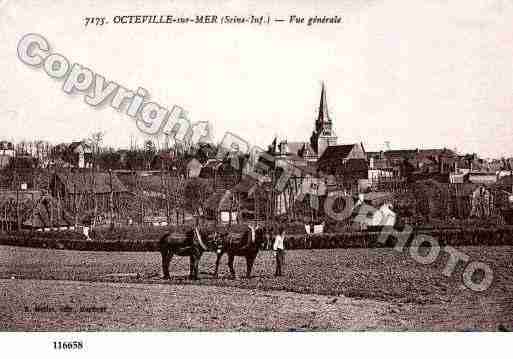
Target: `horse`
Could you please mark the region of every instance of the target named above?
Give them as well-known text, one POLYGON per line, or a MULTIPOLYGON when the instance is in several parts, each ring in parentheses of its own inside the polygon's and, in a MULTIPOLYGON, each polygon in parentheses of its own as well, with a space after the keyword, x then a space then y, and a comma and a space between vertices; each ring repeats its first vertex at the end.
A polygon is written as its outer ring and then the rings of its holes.
POLYGON ((165 234, 159 241, 159 247, 162 258, 162 263, 163 279, 170 279, 169 269, 169 265, 173 255, 184 256, 188 256, 190 259, 190 271, 189 278, 197 281, 199 272, 199 262, 203 252, 210 250, 205 243, 215 243, 216 232, 211 232, 205 229, 199 229, 198 227, 194 227, 181 232, 170 232, 165 234))
POLYGON ((246 258, 246 278, 251 278, 252 267, 260 249, 265 242, 265 233, 262 227, 258 227, 247 226, 250 227, 242 231, 236 229, 230 233, 220 234, 216 240, 217 246, 217 254, 214 277, 218 277, 218 270, 220 261, 225 252, 228 254, 228 265, 232 278, 237 277, 233 266, 234 260, 236 256, 241 256, 246 258))

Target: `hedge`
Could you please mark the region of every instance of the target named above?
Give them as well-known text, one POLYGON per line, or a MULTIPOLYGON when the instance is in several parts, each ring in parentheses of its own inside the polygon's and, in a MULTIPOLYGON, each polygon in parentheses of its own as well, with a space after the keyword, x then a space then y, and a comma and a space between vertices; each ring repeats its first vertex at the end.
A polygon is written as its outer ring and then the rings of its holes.
MULTIPOLYGON (((93 251, 158 251, 158 239, 163 232, 159 230, 154 232, 149 231, 151 239, 138 239, 130 240, 126 238, 119 239, 120 233, 113 232, 117 239, 99 240, 87 240, 80 234, 73 232, 48 232, 36 233, 30 232, 0 235, 0 244, 29 247, 93 251)), ((389 229, 382 232, 352 232, 315 234, 311 235, 303 234, 293 234, 287 235, 286 242, 287 249, 321 249, 344 248, 371 248, 392 247, 397 243, 389 229), (385 244, 379 240, 381 234, 386 238, 385 244)), ((505 245, 513 245, 513 228, 503 228, 494 229, 485 228, 440 230, 414 230, 409 236, 406 246, 410 245, 413 237, 419 234, 431 236, 435 238, 441 246, 463 246, 484 245, 488 246, 505 245)), ((102 234, 107 237, 107 231, 102 234)), ((131 236, 126 232, 126 236, 131 236)))

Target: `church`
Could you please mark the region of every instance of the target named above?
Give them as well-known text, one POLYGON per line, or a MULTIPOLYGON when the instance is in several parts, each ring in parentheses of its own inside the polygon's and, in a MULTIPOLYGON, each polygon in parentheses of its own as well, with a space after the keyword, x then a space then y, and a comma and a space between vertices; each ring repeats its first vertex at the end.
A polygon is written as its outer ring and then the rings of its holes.
POLYGON ((327 102, 325 84, 322 82, 321 94, 318 113, 314 130, 310 138, 310 146, 316 154, 318 159, 320 158, 328 146, 333 146, 337 145, 337 137, 333 129, 333 122, 329 115, 327 102))
POLYGON ((318 164, 323 161, 323 157, 329 157, 332 164, 333 160, 333 154, 346 154, 338 160, 361 159, 366 159, 365 151, 362 144, 350 144, 338 145, 338 138, 333 128, 333 121, 329 114, 325 84, 323 81, 322 86, 317 116, 315 121, 314 128, 309 141, 301 142, 290 142, 285 139, 279 141, 276 137, 268 149, 268 153, 272 155, 276 158, 285 160, 290 163, 301 166, 306 165, 318 164), (330 147, 329 151, 326 150, 330 147))
POLYGON ((328 109, 326 86, 323 81, 322 85, 318 110, 313 130, 309 141, 301 142, 288 142, 286 139, 279 141, 276 137, 268 149, 268 153, 272 155, 277 161, 285 161, 309 173, 314 174, 317 178, 320 174, 329 175, 333 175, 346 187, 353 187, 360 180, 368 178, 368 165, 365 150, 362 143, 345 144, 339 145, 337 136, 333 127, 333 120, 330 115, 328 109))
POLYGON ((269 148, 268 152, 276 158, 286 160, 290 163, 300 166, 315 163, 320 158, 327 147, 337 145, 337 137, 333 129, 333 123, 328 112, 328 106, 326 98, 326 92, 325 83, 322 84, 320 100, 317 117, 315 121, 315 126, 309 141, 301 142, 290 142, 285 139, 278 142, 278 138, 275 138, 269 148))

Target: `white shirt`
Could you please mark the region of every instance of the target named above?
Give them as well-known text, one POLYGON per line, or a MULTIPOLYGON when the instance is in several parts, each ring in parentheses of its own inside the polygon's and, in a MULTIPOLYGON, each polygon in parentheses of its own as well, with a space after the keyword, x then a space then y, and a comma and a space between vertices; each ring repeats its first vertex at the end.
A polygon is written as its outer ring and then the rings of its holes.
POLYGON ((279 249, 283 250, 284 248, 284 240, 283 236, 279 235, 276 235, 275 238, 273 246, 273 250, 275 250, 275 251, 279 249))

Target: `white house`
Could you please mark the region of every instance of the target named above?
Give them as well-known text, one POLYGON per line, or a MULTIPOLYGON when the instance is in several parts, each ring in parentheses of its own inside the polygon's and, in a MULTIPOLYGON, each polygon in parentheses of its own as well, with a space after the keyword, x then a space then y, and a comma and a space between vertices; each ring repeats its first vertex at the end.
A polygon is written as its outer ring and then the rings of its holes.
POLYGON ((88 144, 83 141, 77 142, 72 142, 69 147, 69 151, 70 151, 72 155, 73 165, 79 168, 92 168, 92 149, 88 144))

